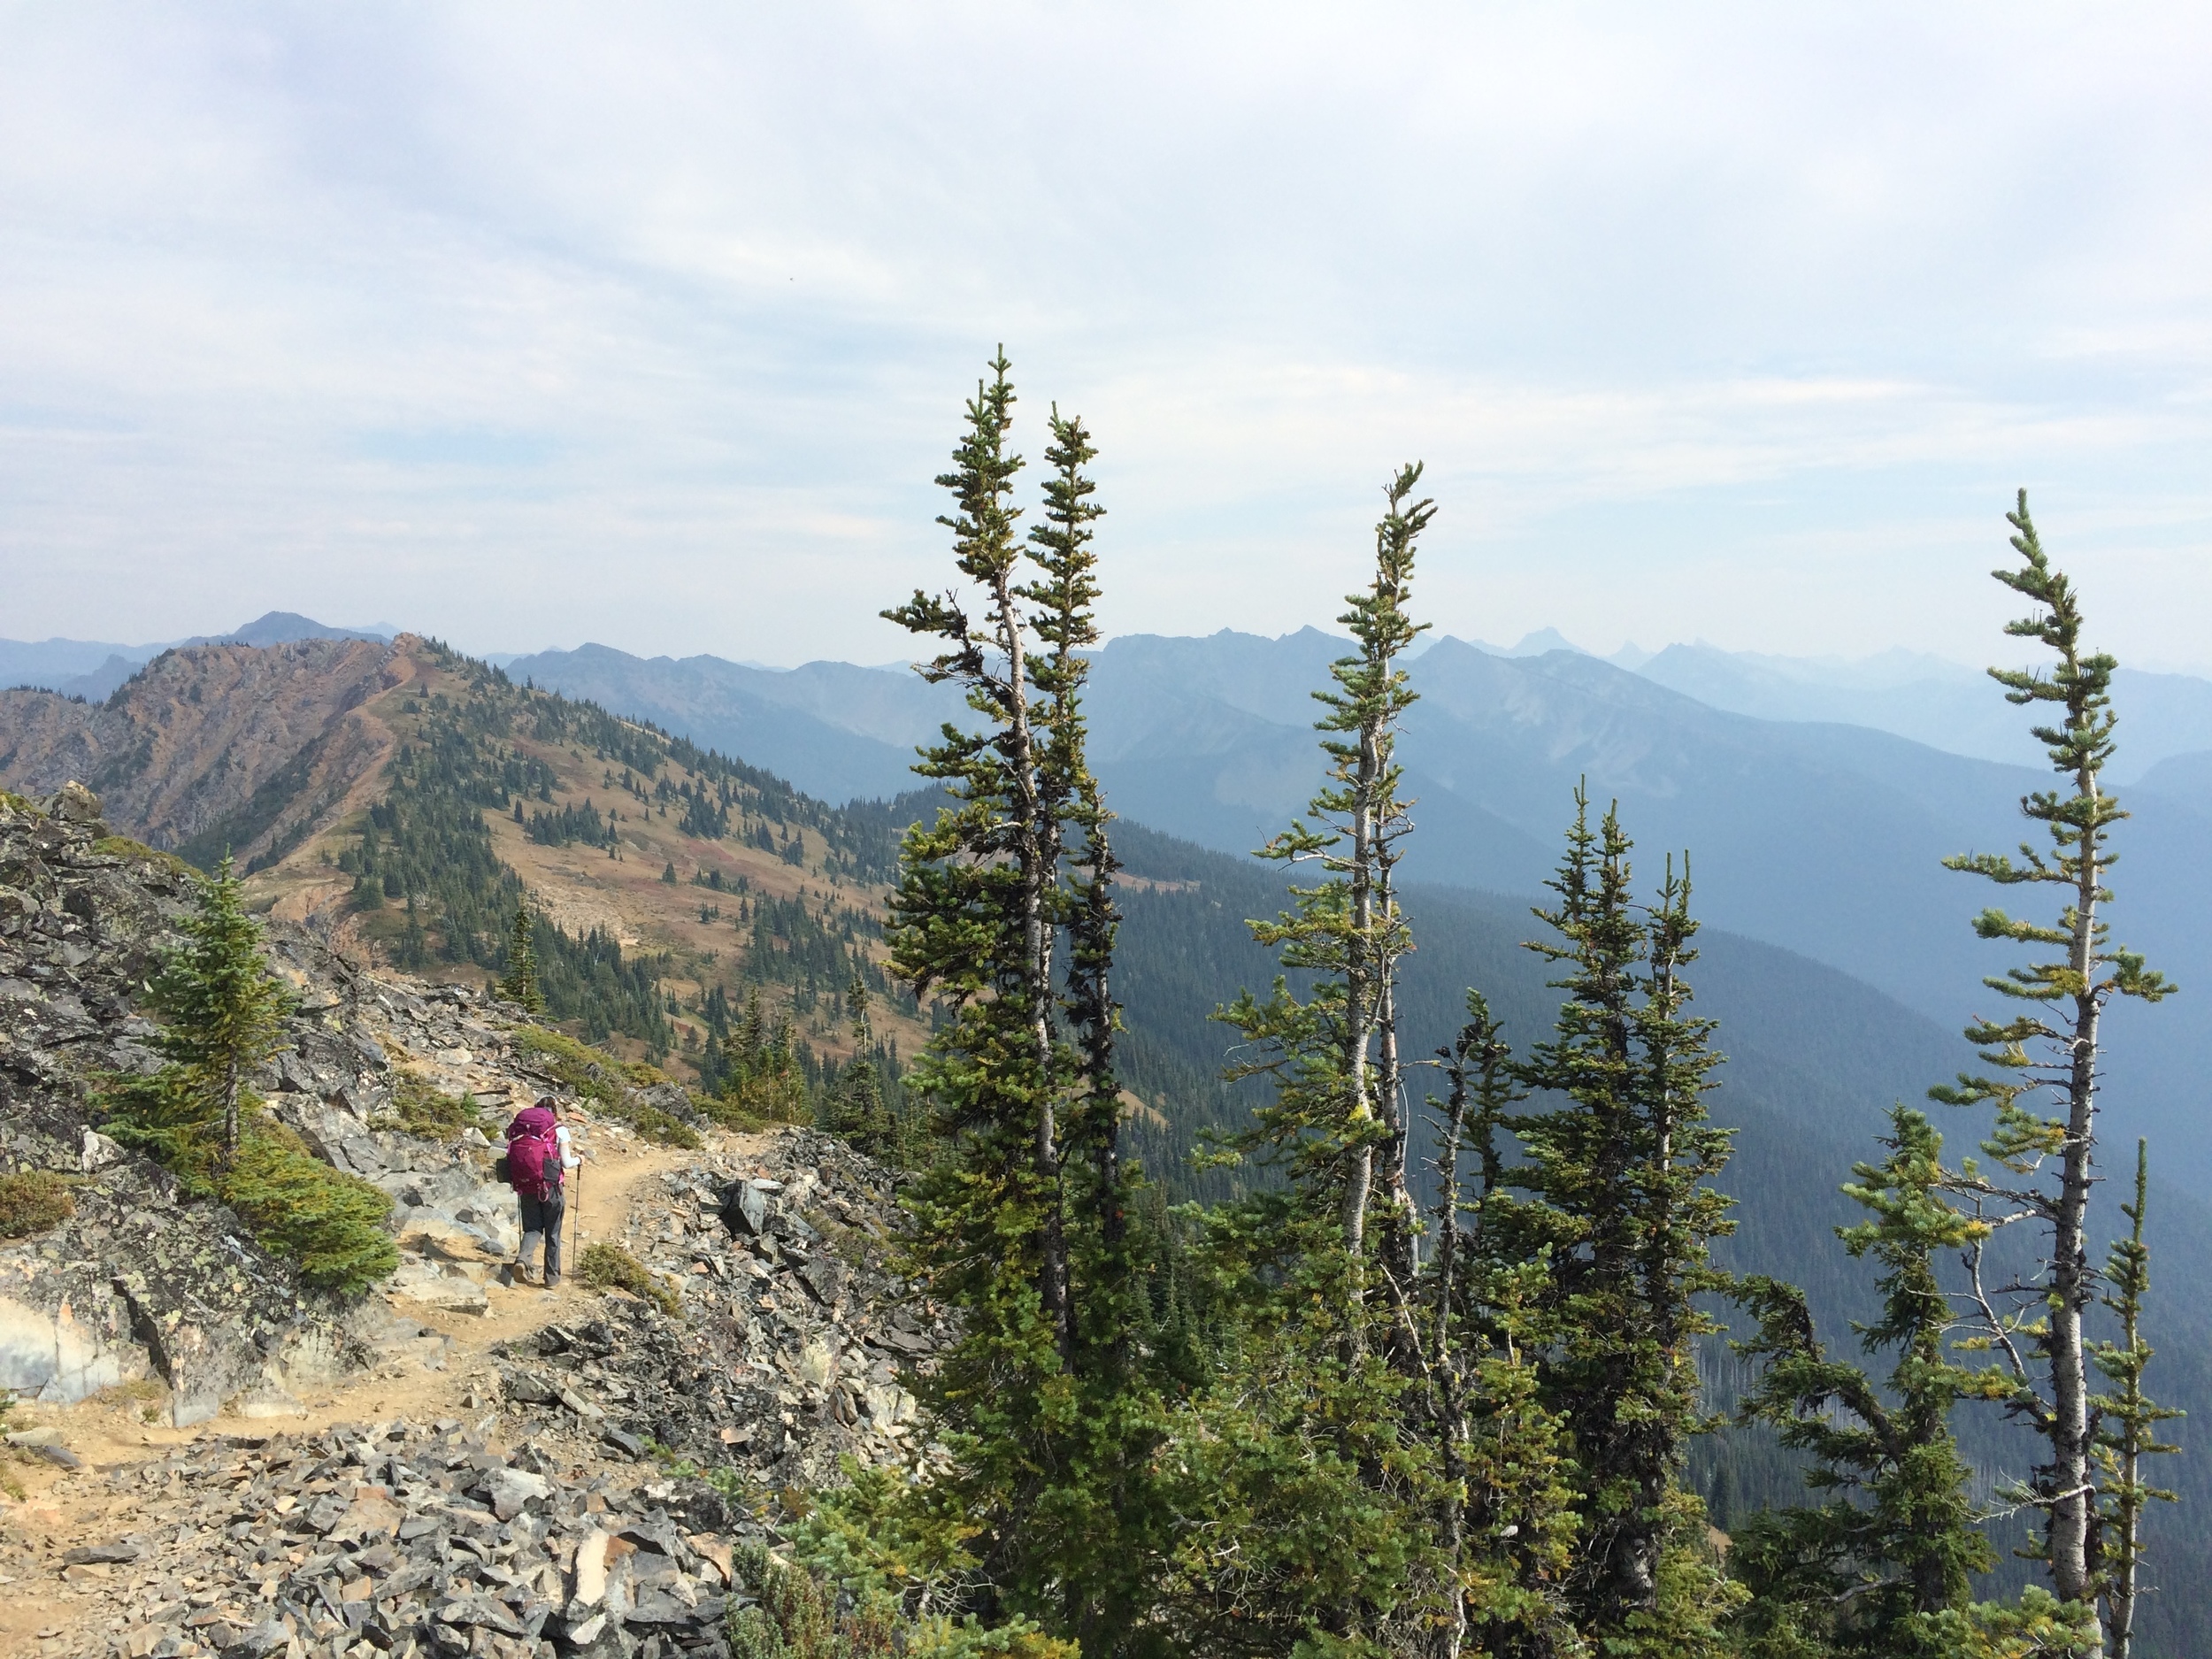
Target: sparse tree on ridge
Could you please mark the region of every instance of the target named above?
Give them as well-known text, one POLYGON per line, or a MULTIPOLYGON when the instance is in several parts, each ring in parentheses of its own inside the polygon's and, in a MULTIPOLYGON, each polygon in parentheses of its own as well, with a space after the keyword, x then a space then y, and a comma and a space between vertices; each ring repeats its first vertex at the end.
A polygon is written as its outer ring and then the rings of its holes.
POLYGON ((219 1167, 227 1168, 239 1156, 242 1103, 250 1075, 283 1045, 282 1020, 292 1001, 260 955, 261 928, 245 910, 242 885, 227 853, 201 888, 196 910, 180 924, 187 944, 170 956, 151 987, 153 1005, 165 1022, 155 1047, 180 1070, 181 1086, 198 1099, 206 1118, 219 1124, 219 1167))
POLYGON ((2043 1232, 2037 1270, 2018 1285, 1983 1286, 1988 1339, 2013 1375, 2009 1408, 2042 1439, 2047 1449, 2025 1495, 2046 1517, 2041 1551, 2059 1601, 2088 1607, 2104 1590, 2098 1534, 2097 1410, 2085 1319, 2099 1292, 2087 1249, 2087 1214, 2094 1175, 2101 1014, 2115 995, 2157 1002, 2175 988, 2139 954, 2113 944, 2099 907, 2110 901, 2111 829, 2127 815, 2103 786, 2102 773, 2115 749, 2110 690, 2116 659, 2084 649, 2084 619, 2074 588, 2041 549, 2023 489, 2009 519, 2020 566, 1992 574, 2033 603, 2032 615, 2007 625, 2008 635, 2040 641, 2058 656, 2050 671, 1990 669, 2015 705, 2056 704, 2056 718, 2032 728, 2066 787, 2023 798, 2022 814, 2045 829, 2047 846, 2022 843, 2018 857, 1978 853, 1946 859, 1947 867, 1983 876, 2001 886, 2051 886, 2062 890, 2059 915, 2046 924, 1985 908, 1973 922, 1980 937, 2052 949, 2053 955, 1983 982, 2023 1010, 2009 1020, 1976 1019, 1965 1032, 1992 1071, 1930 1092, 1947 1104, 1993 1104, 1995 1123, 1984 1148, 1994 1168, 1968 1164, 1950 1183, 2001 1225, 2029 1221, 2043 1232), (2047 1090, 2056 1103, 2049 1116, 2035 1109, 2032 1097, 2047 1090))
POLYGON ((1052 412, 1044 520, 1022 541, 1012 483, 1023 463, 1009 444, 1015 395, 1002 352, 972 401, 954 471, 939 479, 958 504, 940 521, 954 533, 956 567, 980 593, 978 616, 957 592, 916 595, 886 617, 941 645, 923 677, 963 687, 981 729, 968 733, 948 723, 915 769, 941 784, 953 803, 907 833, 887 933, 893 970, 921 996, 941 997, 952 1013, 913 1064, 909 1085, 928 1098, 943 1150, 917 1202, 918 1247, 933 1290, 962 1310, 964 1334, 942 1361, 933 1394, 961 1439, 961 1468, 935 1495, 981 1528, 982 1568, 1003 1609, 1052 1620, 1090 1646, 1125 1640, 1152 1556, 1130 1540, 1148 1512, 1131 1483, 1143 1472, 1144 1391, 1125 1368, 1129 1314, 1121 1226, 1128 1177, 1118 1160, 1118 1089, 1111 1074, 1112 862, 1102 803, 1085 758, 1083 651, 1096 640, 1092 444, 1079 420, 1052 412), (1064 991, 1054 972, 1064 950, 1071 964, 1064 991))
POLYGON ((1378 1162, 1381 1164, 1386 1224, 1379 1267, 1403 1293, 1411 1281, 1416 1222, 1406 1179, 1407 1139, 1395 1002, 1397 964, 1412 942, 1394 884, 1401 842, 1412 828, 1395 749, 1401 720, 1415 699, 1401 659, 1422 630, 1406 613, 1418 538, 1435 513, 1432 501, 1411 501, 1423 470, 1418 462, 1402 467, 1386 491, 1387 511, 1377 527, 1374 573, 1367 589, 1349 595, 1343 617, 1358 649, 1330 667, 1335 687, 1313 693, 1328 710, 1318 722, 1329 778, 1302 818, 1259 849, 1259 856, 1293 866, 1312 864, 1323 873, 1313 887, 1293 887, 1294 908, 1273 920, 1251 923, 1255 941, 1278 949, 1284 968, 1314 976, 1312 992, 1302 1000, 1280 977, 1264 1002, 1247 992, 1222 1013, 1254 1050, 1230 1075, 1269 1078, 1275 1094, 1241 1143, 1248 1152, 1281 1162, 1296 1188, 1335 1214, 1347 1317, 1344 1339, 1356 1348, 1365 1340, 1365 1307, 1378 1268, 1370 1226, 1378 1162))
POLYGON ((1411 701, 1402 656, 1420 631, 1407 614, 1417 539, 1434 506, 1413 498, 1422 469, 1403 466, 1387 484, 1370 582, 1347 602, 1355 651, 1332 664, 1318 722, 1328 775, 1308 815, 1261 849, 1263 857, 1319 871, 1310 886, 1292 882, 1290 910, 1248 927, 1307 987, 1294 992, 1286 972, 1263 1000, 1248 990, 1218 1013, 1244 1040, 1228 1075, 1267 1079, 1270 1096, 1220 1153, 1280 1173, 1208 1214, 1202 1261, 1223 1321, 1208 1383, 1177 1417, 1166 1461, 1179 1472, 1169 1598, 1197 1651, 1289 1652, 1303 1641, 1429 1646, 1432 1623, 1458 1605, 1457 1566, 1426 1523, 1440 1511, 1440 1446, 1429 1417, 1412 1256, 1417 1225, 1403 1175, 1405 1104, 1398 1060, 1394 975, 1412 939, 1392 879, 1410 824, 1394 750, 1399 722, 1411 701))

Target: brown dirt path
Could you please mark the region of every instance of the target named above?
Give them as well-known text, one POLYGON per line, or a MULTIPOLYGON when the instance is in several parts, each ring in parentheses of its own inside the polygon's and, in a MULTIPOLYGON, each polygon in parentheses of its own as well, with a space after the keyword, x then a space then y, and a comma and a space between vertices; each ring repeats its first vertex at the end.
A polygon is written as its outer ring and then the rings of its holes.
POLYGON ((715 1154, 750 1156, 765 1146, 768 1137, 714 1133, 702 1152, 601 1141, 588 1159, 572 1194, 566 1263, 570 1276, 555 1290, 493 1285, 484 1316, 447 1313, 395 1300, 396 1310, 453 1339, 444 1370, 362 1373, 312 1395, 304 1416, 246 1421, 227 1413, 184 1431, 144 1424, 142 1398, 126 1388, 65 1407, 27 1403, 14 1413, 14 1426, 54 1425, 85 1467, 67 1471, 41 1461, 0 1465, 20 1483, 25 1496, 0 1506, 0 1659, 75 1653, 104 1645, 105 1634, 84 1628, 94 1609, 80 1600, 64 1574, 61 1554, 82 1543, 104 1540, 130 1530, 129 1502, 115 1496, 105 1475, 204 1437, 241 1432, 288 1433, 403 1417, 419 1423, 449 1417, 479 1421, 496 1409, 497 1382, 490 1363, 491 1348, 579 1313, 600 1295, 576 1284, 573 1271, 580 1243, 618 1236, 649 1178, 715 1154))

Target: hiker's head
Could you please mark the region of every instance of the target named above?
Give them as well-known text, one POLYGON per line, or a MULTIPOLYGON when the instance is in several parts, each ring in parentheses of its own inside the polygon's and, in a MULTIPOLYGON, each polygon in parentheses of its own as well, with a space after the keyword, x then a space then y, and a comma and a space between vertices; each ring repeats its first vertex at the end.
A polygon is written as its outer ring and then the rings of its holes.
POLYGON ((560 1115, 561 1110, 559 1102, 554 1097, 549 1095, 539 1099, 535 1103, 538 1108, 550 1111, 557 1118, 560 1115))

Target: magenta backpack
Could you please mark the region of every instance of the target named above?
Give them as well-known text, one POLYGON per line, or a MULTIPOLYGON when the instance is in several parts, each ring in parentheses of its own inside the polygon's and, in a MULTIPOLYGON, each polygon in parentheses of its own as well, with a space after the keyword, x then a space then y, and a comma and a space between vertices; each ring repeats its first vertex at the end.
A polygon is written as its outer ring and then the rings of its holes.
POLYGON ((534 1106, 519 1112, 507 1128, 506 1181, 519 1195, 542 1201, 561 1186, 561 1167, 557 1134, 557 1121, 550 1109, 534 1106))

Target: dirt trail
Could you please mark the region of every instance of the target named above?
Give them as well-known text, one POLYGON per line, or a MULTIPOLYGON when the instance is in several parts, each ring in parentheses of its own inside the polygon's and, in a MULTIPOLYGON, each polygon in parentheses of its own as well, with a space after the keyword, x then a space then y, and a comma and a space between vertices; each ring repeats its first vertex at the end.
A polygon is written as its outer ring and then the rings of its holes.
POLYGON ((14 1427, 54 1426, 84 1468, 70 1472, 39 1460, 6 1465, 23 1487, 24 1499, 0 1505, 0 1659, 67 1649, 89 1607, 81 1607, 60 1574, 60 1553, 85 1541, 112 1537, 128 1525, 128 1507, 102 1476, 204 1437, 235 1433, 319 1431, 335 1424, 390 1420, 483 1419, 496 1407, 497 1386, 489 1359, 492 1348, 578 1313, 600 1295, 577 1284, 573 1271, 582 1244, 618 1235, 643 1185, 655 1176, 719 1152, 741 1156, 757 1155, 766 1137, 715 1133, 703 1151, 606 1145, 594 1150, 572 1190, 565 1279, 555 1290, 493 1284, 484 1316, 442 1312, 395 1301, 396 1310, 453 1339, 444 1370, 365 1373, 344 1379, 307 1399, 304 1415, 245 1421, 228 1413, 184 1431, 143 1423, 144 1397, 118 1389, 71 1406, 21 1405, 12 1416, 14 1427))

